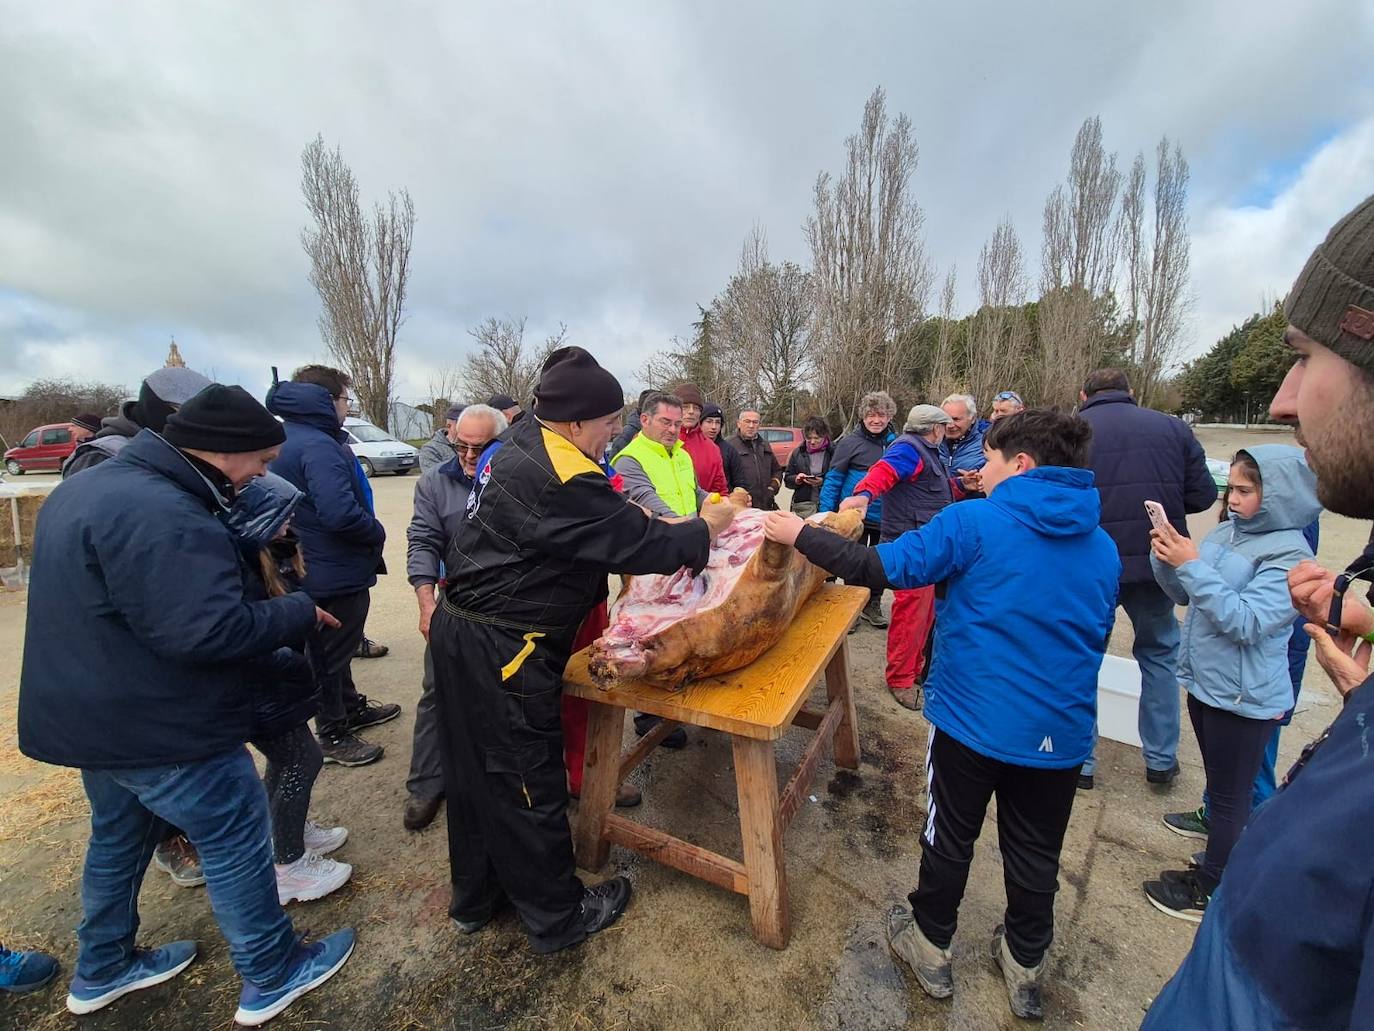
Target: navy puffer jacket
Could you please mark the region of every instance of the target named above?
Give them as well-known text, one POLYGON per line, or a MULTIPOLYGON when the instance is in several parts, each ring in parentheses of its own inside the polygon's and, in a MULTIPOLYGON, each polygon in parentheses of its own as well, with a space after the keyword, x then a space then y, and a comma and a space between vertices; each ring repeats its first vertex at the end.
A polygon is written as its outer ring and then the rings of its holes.
POLYGON ((1122 564, 1121 584, 1156 583, 1149 559, 1151 526, 1143 504, 1147 499, 1161 503, 1174 527, 1187 537, 1186 515, 1208 510, 1217 498, 1217 488, 1206 466, 1206 456, 1190 428, 1179 419, 1139 406, 1128 392, 1111 390, 1095 394, 1081 405, 1079 414, 1093 429, 1091 463, 1101 500, 1101 525, 1117 544, 1122 564))
POLYGON ((315 384, 281 383, 268 392, 267 408, 284 420, 287 440, 270 469, 306 494, 295 513, 292 526, 300 540, 307 571, 303 587, 315 600, 362 591, 374 585, 381 566, 385 530, 372 513, 354 454, 347 448, 328 390, 315 384))

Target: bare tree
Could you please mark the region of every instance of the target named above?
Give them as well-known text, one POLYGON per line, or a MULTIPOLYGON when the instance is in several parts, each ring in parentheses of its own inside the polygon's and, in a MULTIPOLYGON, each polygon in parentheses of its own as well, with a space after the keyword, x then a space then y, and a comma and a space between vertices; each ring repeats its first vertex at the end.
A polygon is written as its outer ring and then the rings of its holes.
POLYGON ((1136 156, 1123 197, 1120 220, 1132 345, 1131 359, 1136 371, 1136 393, 1142 404, 1150 404, 1177 354, 1182 330, 1191 305, 1188 284, 1190 265, 1190 242, 1187 209, 1188 165, 1177 145, 1171 149, 1166 135, 1156 147, 1156 175, 1150 212, 1145 208, 1146 167, 1143 153, 1136 156))
POLYGON ((310 278, 324 305, 317 323, 328 352, 351 374, 363 412, 375 425, 388 426, 397 334, 403 319, 415 213, 408 191, 389 192, 387 205, 375 204, 369 218, 360 207, 358 183, 338 148, 328 151, 320 135, 302 153, 302 191, 314 224, 302 229, 301 242, 311 262, 310 278))
POLYGON ((816 393, 824 411, 837 415, 845 425, 852 423, 859 398, 870 389, 885 389, 897 395, 912 394, 910 384, 919 346, 917 335, 930 287, 932 273, 923 242, 923 213, 912 195, 911 180, 918 163, 918 150, 910 121, 904 113, 889 121, 883 89, 877 88, 866 103, 859 133, 846 139, 847 162, 844 173, 836 180, 822 171, 814 187, 815 213, 807 219, 806 232, 812 253, 819 360, 816 375, 816 393))
POLYGON ((417 405, 422 409, 427 407, 432 418, 432 428, 436 430, 445 425, 445 417, 449 408, 464 396, 466 384, 466 374, 463 368, 451 364, 438 369, 430 378, 427 392, 429 400, 428 405, 417 405))
POLYGON ((974 397, 986 399, 1001 389, 1016 385, 1027 356, 1029 333, 1023 310, 1026 292, 1023 255, 1019 239, 1008 215, 996 228, 992 236, 980 250, 978 272, 980 308, 969 323, 967 389, 974 397))
POLYGON ((1102 297, 1113 290, 1118 246, 1114 212, 1121 181, 1114 154, 1107 154, 1103 148, 1100 117, 1088 118, 1079 129, 1072 149, 1068 179, 1051 192, 1044 207, 1040 315, 1040 380, 1035 391, 1041 403, 1072 403, 1085 376, 1098 364, 1103 351, 1102 297))
POLYGON ((517 319, 489 317, 469 332, 478 345, 478 349, 469 355, 463 379, 469 396, 477 402, 483 402, 494 393, 506 394, 522 405, 529 404, 543 364, 549 354, 566 343, 567 327, 563 324, 538 347, 527 347, 524 339, 526 316, 517 319))
POLYGON ((119 414, 122 402, 130 396, 124 387, 95 381, 83 382, 68 378, 45 378, 30 382, 18 399, 0 408, 0 436, 11 446, 16 446, 30 430, 39 425, 65 422, 80 414, 91 414, 103 417, 119 414))
POLYGON ((963 384, 958 372, 961 357, 956 353, 959 333, 955 307, 957 287, 957 268, 952 264, 940 289, 938 326, 933 346, 931 367, 927 385, 927 394, 936 401, 961 389, 963 384))

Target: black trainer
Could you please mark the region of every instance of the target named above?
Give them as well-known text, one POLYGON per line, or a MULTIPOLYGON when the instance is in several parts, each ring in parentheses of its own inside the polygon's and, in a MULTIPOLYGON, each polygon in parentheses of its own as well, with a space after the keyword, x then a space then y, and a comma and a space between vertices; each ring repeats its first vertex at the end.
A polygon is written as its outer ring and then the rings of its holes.
POLYGON ((1210 899, 1210 892, 1205 891, 1200 882, 1199 870, 1165 871, 1160 880, 1145 882, 1143 886, 1148 901, 1160 912, 1193 923, 1201 923, 1210 899))
POLYGON ((1149 784, 1172 784, 1180 772, 1180 767, 1176 761, 1171 767, 1165 770, 1146 769, 1146 779, 1149 784))
POLYGON ((613 924, 624 911, 630 901, 632 890, 630 881, 625 876, 617 876, 599 884, 585 888, 581 905, 583 925, 588 936, 603 930, 613 924))
POLYGON ((364 696, 359 695, 360 706, 350 711, 347 716, 347 725, 350 732, 386 723, 398 717, 402 710, 398 704, 390 703, 379 704, 371 702, 364 696))
POLYGON ((1095 788, 1094 774, 1083 774, 1079 773, 1077 780, 1077 790, 1089 791, 1095 788))
POLYGON ((323 761, 348 767, 362 766, 375 762, 383 756, 384 750, 381 746, 371 744, 349 732, 319 737, 319 742, 323 755, 323 761))
MULTIPOLYGON (((644 713, 639 713, 634 718, 634 724, 637 736, 643 737, 651 731, 663 721, 660 716, 644 713)), ((688 740, 684 728, 679 726, 665 737, 660 743, 660 747, 676 750, 686 747, 688 740)))

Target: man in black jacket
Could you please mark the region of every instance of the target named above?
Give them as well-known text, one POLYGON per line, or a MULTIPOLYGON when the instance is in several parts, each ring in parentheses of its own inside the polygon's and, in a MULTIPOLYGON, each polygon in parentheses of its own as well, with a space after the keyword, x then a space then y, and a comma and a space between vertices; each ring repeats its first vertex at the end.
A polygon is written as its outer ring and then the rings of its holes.
POLYGON ((140 386, 138 399, 124 402, 118 415, 102 419, 94 435, 81 443, 63 465, 61 474, 64 479, 76 473, 91 468, 113 457, 144 427, 160 434, 169 418, 182 404, 211 384, 208 378, 188 368, 173 366, 159 369, 145 377, 140 386))
POLYGON ((708 505, 704 517, 670 521, 655 519, 614 491, 598 460, 619 428, 623 399, 619 383, 582 348, 565 347, 550 354, 535 392, 534 416, 514 425, 478 472, 464 518, 448 552, 445 592, 430 625, 449 831, 453 919, 464 934, 479 931, 507 900, 515 906, 534 950, 545 954, 574 945, 614 922, 629 902, 630 884, 623 876, 586 889, 577 878, 567 818, 568 793, 561 722, 562 675, 578 629, 592 608, 606 598, 608 573, 671 573, 685 566, 700 572, 708 560, 709 539, 730 523, 733 505, 708 505))
MULTIPOLYGON (((1138 724, 1148 783, 1169 785, 1178 774, 1177 753, 1180 723, 1180 698, 1176 672, 1180 634, 1173 603, 1156 583, 1149 561, 1151 524, 1143 504, 1147 499, 1161 503, 1172 525, 1187 537, 1186 515, 1206 511, 1216 500, 1217 488, 1206 465, 1206 457, 1190 428, 1179 419, 1137 405, 1124 371, 1106 368, 1089 374, 1081 393, 1080 416, 1093 427, 1091 462, 1101 499, 1101 524, 1117 544, 1122 564, 1119 604, 1124 608, 1136 634, 1132 650, 1142 674, 1138 724)), ((1095 757, 1083 765, 1079 787, 1092 788, 1095 757)))
MULTIPOLYGON (((42 509, 37 524, 19 701, 19 748, 37 761, 80 768, 91 811, 91 833, 83 877, 79 954, 67 1006, 74 1013, 94 1012, 126 993, 173 977, 195 958, 195 942, 176 942, 153 951, 135 949, 138 889, 165 824, 181 826, 202 857, 217 920, 245 985, 239 1014, 257 1018, 308 982, 319 984, 333 971, 317 964, 323 954, 301 949, 277 898, 266 796, 244 744, 253 729, 253 661, 302 639, 318 623, 338 625, 302 593, 252 603, 245 599, 246 568, 231 533, 221 521, 238 486, 264 473, 285 437, 281 426, 241 388, 211 385, 169 417, 162 437, 145 428, 111 460, 58 486, 42 509), (76 621, 81 633, 59 632, 76 621)), ((340 967, 352 945, 351 930, 319 942, 340 967)))
POLYGON ((738 454, 740 483, 731 483, 731 487, 742 487, 750 494, 752 507, 767 510, 776 509, 775 496, 781 486, 782 468, 770 446, 760 435, 760 413, 753 409, 745 409, 740 412, 737 422, 737 433, 731 436, 727 442, 738 454))

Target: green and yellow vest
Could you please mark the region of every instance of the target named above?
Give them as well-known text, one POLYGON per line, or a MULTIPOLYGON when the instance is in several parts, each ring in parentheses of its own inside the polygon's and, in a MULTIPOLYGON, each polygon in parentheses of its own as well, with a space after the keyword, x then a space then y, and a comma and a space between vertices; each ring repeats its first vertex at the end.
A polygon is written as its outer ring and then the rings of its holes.
POLYGON ((693 516, 697 514, 697 483, 692 459, 680 441, 675 441, 671 455, 662 444, 640 433, 624 448, 610 459, 613 466, 621 456, 631 456, 639 462, 661 500, 678 515, 693 516))

